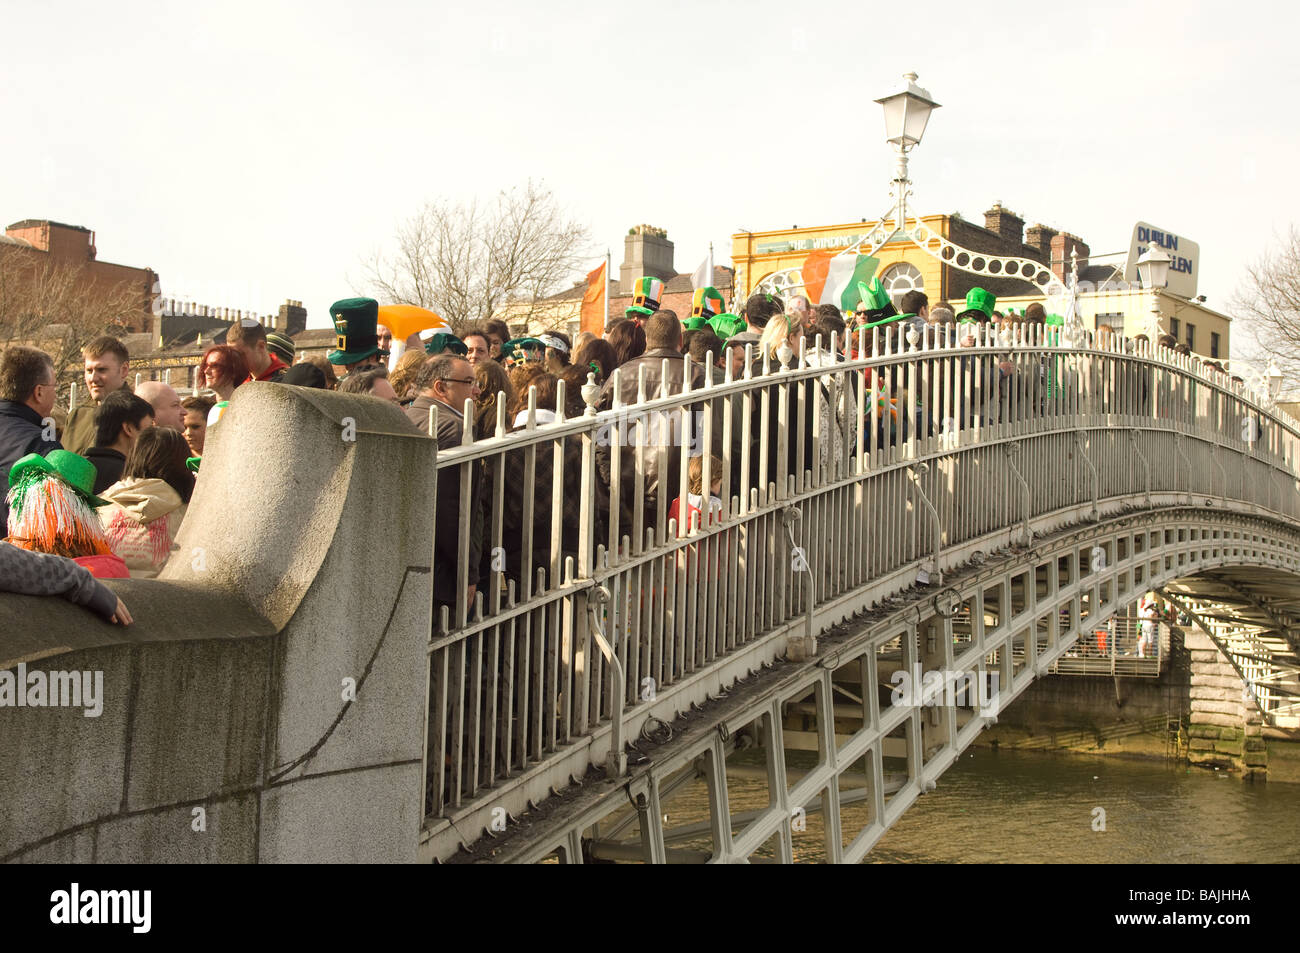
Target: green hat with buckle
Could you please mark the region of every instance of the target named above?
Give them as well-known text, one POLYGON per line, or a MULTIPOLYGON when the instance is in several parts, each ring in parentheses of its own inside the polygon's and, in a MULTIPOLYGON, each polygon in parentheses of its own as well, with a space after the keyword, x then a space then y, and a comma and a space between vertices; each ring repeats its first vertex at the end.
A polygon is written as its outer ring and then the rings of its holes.
POLYGON ((736 314, 726 312, 722 312, 709 319, 707 323, 714 331, 720 340, 725 341, 748 330, 748 326, 745 320, 736 314))
POLYGON ((654 314, 659 309, 664 289, 663 280, 649 276, 645 276, 636 280, 633 285, 633 304, 625 310, 625 315, 631 319, 635 316, 648 317, 654 314))
POLYGON ((693 292, 691 317, 701 317, 707 319, 711 318, 723 312, 725 305, 723 297, 714 286, 706 286, 697 289, 693 292))
POLYGON ((10 505, 13 510, 21 510, 21 499, 27 488, 44 476, 54 474, 65 482, 92 507, 106 506, 110 502, 95 495, 93 489, 97 474, 96 466, 83 456, 63 449, 54 449, 44 457, 37 453, 30 453, 16 461, 9 472, 10 505))
POLYGON ((378 302, 370 298, 351 298, 337 301, 329 308, 337 337, 337 349, 329 352, 326 360, 337 365, 351 365, 373 355, 387 357, 388 351, 380 349, 377 334, 377 321, 378 302))
POLYGON ((502 362, 509 368, 521 363, 539 361, 543 359, 546 347, 545 343, 535 337, 522 337, 513 339, 504 343, 501 348, 501 354, 502 362))
POLYGON ((966 297, 966 309, 956 316, 958 322, 967 321, 974 321, 978 323, 984 323, 991 320, 997 297, 985 289, 975 287, 970 289, 966 297))

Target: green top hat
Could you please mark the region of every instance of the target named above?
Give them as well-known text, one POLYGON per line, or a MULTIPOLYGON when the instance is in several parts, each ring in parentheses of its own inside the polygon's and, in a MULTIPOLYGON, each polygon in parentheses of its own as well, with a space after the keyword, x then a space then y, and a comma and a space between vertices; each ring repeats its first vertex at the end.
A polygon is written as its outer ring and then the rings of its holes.
POLYGON ((694 315, 682 321, 683 327, 685 331, 697 330, 708 327, 708 320, 703 316, 694 316, 694 315))
POLYGON ((975 287, 970 289, 966 297, 966 309, 956 316, 959 321, 966 320, 972 320, 982 323, 991 319, 997 297, 983 288, 975 287))
POLYGON ((649 276, 645 276, 636 280, 633 285, 633 303, 625 312, 626 316, 630 317, 634 315, 650 316, 659 309, 662 298, 664 285, 662 280, 649 276))
POLYGON ((14 509, 22 508, 18 498, 24 493, 26 488, 44 475, 51 474, 58 476, 73 489, 93 508, 108 505, 109 501, 97 497, 93 492, 97 471, 95 465, 84 457, 63 449, 54 449, 44 457, 36 453, 28 454, 14 463, 9 473, 8 482, 11 490, 17 488, 15 497, 10 504, 14 509))
MULTIPOLYGON (((468 354, 468 348, 459 337, 449 331, 435 331, 424 339, 424 348, 427 354, 433 355, 448 352, 462 356, 468 354)), ((421 332, 422 339, 426 332, 421 332)))
POLYGON ((725 306, 723 297, 713 286, 706 286, 695 290, 693 294, 691 317, 711 318, 723 312, 725 306))
POLYGON ((744 319, 735 314, 722 312, 709 319, 707 323, 721 340, 725 341, 736 335, 748 331, 748 326, 744 319))
POLYGON ((330 363, 338 365, 348 365, 356 363, 372 355, 387 356, 388 352, 378 348, 377 319, 378 303, 372 298, 351 298, 337 301, 329 309, 337 335, 337 349, 329 352, 327 358, 330 363))

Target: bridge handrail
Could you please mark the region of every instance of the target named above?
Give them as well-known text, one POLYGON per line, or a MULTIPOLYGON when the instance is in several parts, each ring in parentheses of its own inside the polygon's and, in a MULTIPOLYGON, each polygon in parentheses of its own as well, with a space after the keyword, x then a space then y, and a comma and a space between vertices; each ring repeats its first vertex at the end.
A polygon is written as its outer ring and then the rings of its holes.
MULTIPOLYGON (((768 373, 707 374, 702 388, 598 410, 590 387, 584 414, 507 433, 502 409, 495 435, 438 453, 438 471, 457 466, 467 489, 476 467, 491 466, 488 590, 467 606, 463 595, 430 641, 429 816, 450 816, 612 722, 619 747, 625 716, 662 710, 677 687, 775 634, 795 632, 817 606, 854 597, 871 581, 935 559, 933 518, 908 496, 913 481, 939 514, 940 557, 1041 519, 1077 520, 1092 503, 1115 504, 1149 492, 1159 505, 1176 505, 1191 493, 1300 521, 1297 475, 1300 425, 1218 375, 1166 350, 1129 354, 1118 347, 1063 348, 1040 332, 1007 340, 982 327, 974 347, 961 347, 954 330, 908 347, 905 336, 877 330, 821 349, 766 357, 768 373), (668 441, 625 443, 618 429, 660 411, 680 421, 686 442, 695 434, 695 413, 722 470, 703 464, 702 485, 721 479, 721 503, 686 507, 691 453, 668 441), (549 540, 521 541, 517 566, 503 566, 506 494, 519 496, 525 536, 535 516, 549 523, 549 540), (1029 498, 1017 499, 999 446, 1017 446, 1029 498), (781 512, 793 507, 803 515, 803 544, 785 538, 781 512), (612 599, 598 608, 589 605, 595 587, 608 587, 612 599), (1147 455, 1129 453, 1129 433, 1146 440, 1147 455), (647 496, 646 480, 661 476, 667 487, 647 496), (674 496, 689 525, 670 518, 674 496), (1096 485, 1080 476, 1085 462, 1096 474, 1096 485), (1232 475, 1220 457, 1233 454, 1232 475)), ((462 509, 457 552, 469 552, 470 513, 462 509)), ((622 752, 590 752, 594 764, 622 752)))

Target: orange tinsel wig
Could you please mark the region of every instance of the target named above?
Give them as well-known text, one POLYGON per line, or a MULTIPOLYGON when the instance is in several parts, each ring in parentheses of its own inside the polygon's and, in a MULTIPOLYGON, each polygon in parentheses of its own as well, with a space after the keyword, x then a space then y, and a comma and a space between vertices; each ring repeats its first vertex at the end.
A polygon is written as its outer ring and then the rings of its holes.
POLYGON ((7 500, 10 509, 8 521, 9 542, 19 548, 73 558, 85 556, 111 554, 112 550, 97 514, 77 491, 56 474, 29 468, 9 490, 7 500))

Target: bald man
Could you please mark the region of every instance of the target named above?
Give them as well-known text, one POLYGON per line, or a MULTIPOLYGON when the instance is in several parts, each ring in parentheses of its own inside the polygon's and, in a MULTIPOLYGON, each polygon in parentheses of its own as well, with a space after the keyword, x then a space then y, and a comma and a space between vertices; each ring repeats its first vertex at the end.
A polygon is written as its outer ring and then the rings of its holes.
POLYGON ((184 433, 184 412, 178 394, 168 384, 158 381, 144 381, 137 387, 135 393, 150 404, 154 408, 156 425, 184 433))

